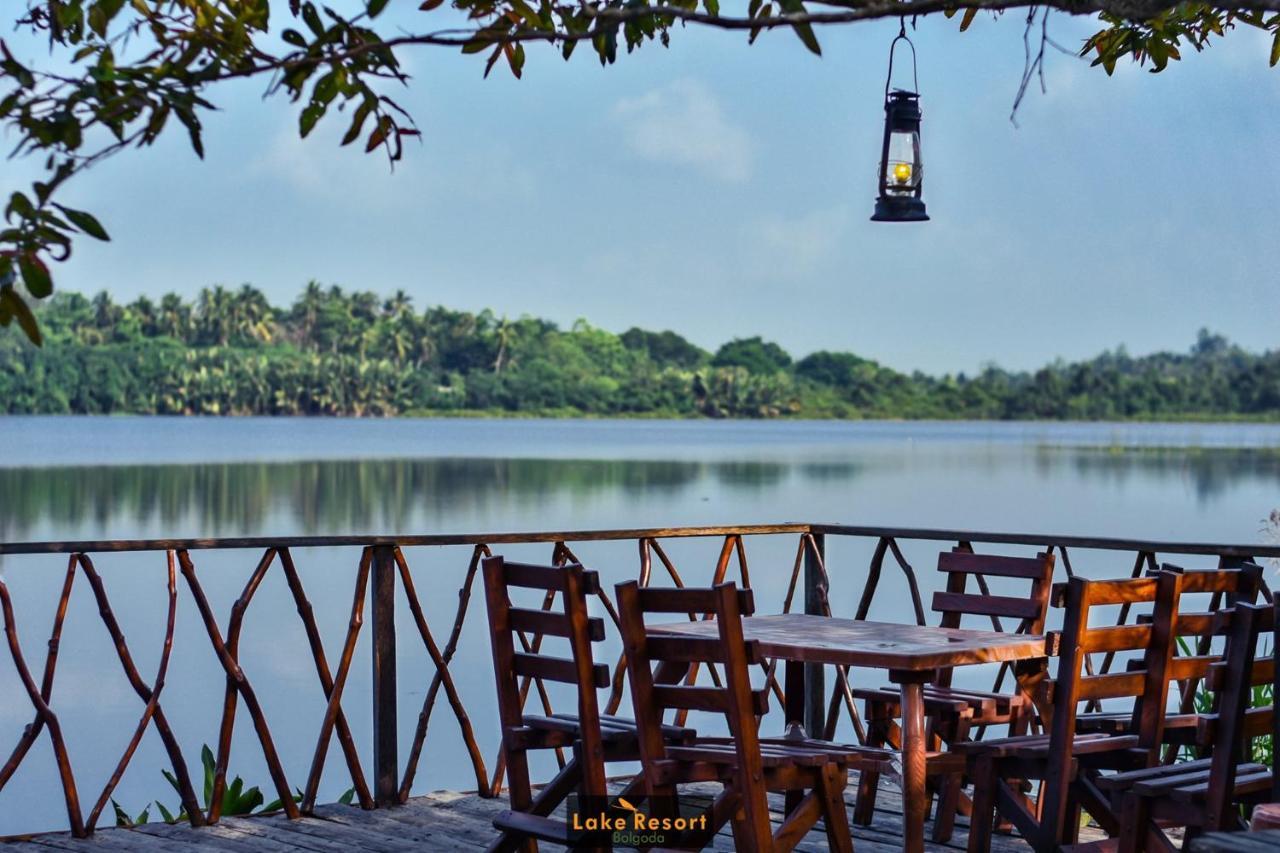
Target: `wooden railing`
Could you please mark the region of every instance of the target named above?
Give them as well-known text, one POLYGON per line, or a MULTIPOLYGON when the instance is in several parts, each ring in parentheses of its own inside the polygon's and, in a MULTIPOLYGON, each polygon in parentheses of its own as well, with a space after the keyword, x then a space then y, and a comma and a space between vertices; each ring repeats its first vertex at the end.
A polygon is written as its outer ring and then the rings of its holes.
MULTIPOLYGON (((68 556, 39 681, 27 661, 9 586, 0 578, 0 601, 7 648, 34 716, 0 770, 1 793, 42 733, 47 732, 62 789, 70 830, 79 837, 92 833, 149 727, 159 733, 186 816, 194 826, 218 822, 238 704, 244 703, 276 793, 290 818, 313 810, 332 740, 336 737, 350 778, 354 799, 365 809, 398 804, 410 797, 432 714, 441 692, 457 721, 481 796, 495 796, 501 789, 503 768, 500 754, 487 761, 450 670, 468 614, 480 561, 506 545, 550 544, 552 563, 578 561, 573 548, 584 543, 635 542, 640 582, 684 585, 686 580, 662 543, 682 539, 719 539, 719 553, 710 574, 687 579, 697 586, 729 579, 751 586, 746 539, 795 537, 796 547, 780 610, 833 615, 832 575, 856 581, 857 569, 850 564, 828 572, 827 541, 852 540, 875 545, 852 617, 867 618, 890 555, 904 578, 916 622, 926 624, 926 612, 915 570, 899 542, 944 543, 969 550, 993 546, 1027 546, 1058 552, 1065 576, 1073 575, 1072 552, 1132 553, 1134 576, 1166 559, 1212 556, 1220 567, 1280 556, 1280 546, 1166 542, 1071 536, 796 523, 762 525, 451 535, 318 537, 0 543, 0 556, 59 554, 68 556), (61 636, 77 576, 85 577, 124 673, 143 706, 133 734, 103 789, 85 812, 65 738, 52 699, 61 636), (298 802, 255 688, 240 664, 239 647, 246 614, 269 571, 282 573, 305 632, 325 708, 301 797, 298 802), (176 616, 181 586, 195 606, 225 679, 210 807, 200 805, 183 752, 161 703, 174 642, 176 616), (167 622, 156 674, 148 682, 137 667, 92 556, 125 551, 162 554, 167 571, 167 622), (293 556, 298 549, 358 548, 350 616, 341 648, 332 662, 293 556), (469 546, 471 551, 458 593, 458 605, 447 634, 437 635, 429 625, 404 548, 469 546), (405 762, 398 755, 397 627, 395 622, 398 585, 403 591, 415 634, 434 666, 405 762), (369 779, 342 702, 367 612, 372 642, 372 775, 369 779), (199 565, 205 552, 250 549, 262 552, 224 624, 216 616, 202 585, 199 565)), ((850 692, 849 671, 838 669, 829 694, 822 665, 813 665, 806 680, 805 723, 811 732, 832 736, 843 708, 860 739, 863 728, 850 692)), ((616 660, 606 714, 618 711, 624 697, 623 660, 616 660)), ((521 693, 550 714, 550 696, 538 679, 525 679, 521 693)), ((618 616, 607 590, 600 590, 600 604, 616 626, 618 616)), ((772 666, 766 667, 767 685, 781 701, 782 689, 772 666)), ((539 646, 541 636, 522 637, 528 649, 539 646)), ((761 613, 778 609, 757 603, 761 613)))

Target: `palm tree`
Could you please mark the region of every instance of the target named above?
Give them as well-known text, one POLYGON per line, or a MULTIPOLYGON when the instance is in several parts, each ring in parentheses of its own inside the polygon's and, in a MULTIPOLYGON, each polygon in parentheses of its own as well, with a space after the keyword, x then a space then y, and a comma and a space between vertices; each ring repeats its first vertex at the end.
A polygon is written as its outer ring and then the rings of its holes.
POLYGON ((196 324, 204 343, 213 343, 219 346, 227 346, 234 331, 235 324, 231 293, 221 285, 216 285, 212 288, 203 288, 198 295, 196 307, 196 324))
POLYGON ((412 310, 412 297, 403 290, 399 288, 394 294, 383 303, 383 315, 390 318, 395 318, 401 314, 412 310))
POLYGON ((295 301, 289 313, 289 319, 296 335, 297 342, 302 346, 314 345, 313 336, 327 297, 321 285, 316 280, 310 280, 303 291, 295 301))
POLYGON ((160 334, 164 334, 179 340, 186 340, 190 329, 191 319, 191 310, 177 294, 171 292, 166 294, 161 298, 157 323, 157 329, 160 334))
POLYGON ((251 341, 269 342, 273 336, 273 311, 265 296, 261 291, 249 284, 244 284, 235 295, 232 307, 234 318, 234 330, 236 337, 251 341))

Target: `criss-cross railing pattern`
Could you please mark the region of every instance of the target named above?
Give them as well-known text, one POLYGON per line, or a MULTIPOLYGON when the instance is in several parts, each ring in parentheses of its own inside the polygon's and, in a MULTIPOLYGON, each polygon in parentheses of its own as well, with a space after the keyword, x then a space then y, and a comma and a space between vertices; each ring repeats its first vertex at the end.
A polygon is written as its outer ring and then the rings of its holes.
MULTIPOLYGON (((353 799, 365 810, 406 801, 414 788, 434 710, 443 692, 472 765, 477 790, 487 797, 501 793, 505 767, 500 748, 488 761, 452 673, 481 562, 509 545, 550 545, 552 565, 580 562, 574 548, 586 543, 634 542, 639 556, 635 571, 641 585, 705 585, 732 579, 750 588, 747 539, 797 537, 780 611, 830 616, 848 606, 856 620, 868 618, 890 556, 900 570, 917 624, 926 622, 919 580, 901 542, 934 554, 941 547, 1030 547, 1058 553, 1066 578, 1075 574, 1070 549, 1133 554, 1132 576, 1156 567, 1162 557, 1212 555, 1222 568, 1261 558, 1280 558, 1280 547, 1147 542, 1038 535, 796 524, 777 525, 468 535, 65 543, 0 543, 0 555, 59 553, 68 555, 39 681, 34 674, 21 641, 11 590, 0 576, 0 606, 8 654, 34 715, 0 769, 1 793, 42 735, 47 734, 73 835, 91 835, 150 727, 159 735, 186 819, 196 826, 219 821, 238 712, 242 703, 282 809, 290 818, 309 813, 316 807, 320 784, 335 738, 350 780, 353 799), (53 696, 60 643, 71 597, 83 574, 126 678, 143 705, 137 724, 105 784, 86 813, 53 696), (325 707, 302 787, 295 788, 273 736, 269 720, 240 655, 247 613, 271 572, 282 574, 304 632, 325 707), (212 793, 199 803, 180 743, 161 703, 172 656, 179 599, 185 594, 194 605, 225 680, 217 735, 212 793), (139 671, 92 555, 120 550, 163 555, 167 574, 166 623, 156 671, 149 683, 139 671), (331 658, 293 556, 303 548, 342 546, 357 552, 349 616, 340 649, 331 658), (394 613, 399 586, 416 634, 433 667, 404 763, 397 760, 394 613), (458 605, 442 645, 429 623, 404 548, 466 546, 471 549, 458 591, 458 605), (371 616, 374 726, 370 776, 343 704, 347 685, 367 616, 371 616), (202 555, 216 549, 246 549, 261 554, 223 623, 214 611, 197 570, 202 555), (708 571, 681 573, 667 546, 680 539, 717 540, 720 549, 708 571), (837 539, 865 544, 872 556, 864 572, 851 560, 832 572, 826 543, 837 539), (833 591, 833 573, 844 588, 833 591)), ((820 666, 806 678, 805 723, 810 732, 832 738, 842 717, 849 719, 859 741, 866 734, 851 693, 852 672, 837 666, 829 693, 820 666)), ((536 702, 543 714, 554 713, 550 694, 539 678, 526 676, 520 683, 521 702, 536 702)), ((605 708, 608 714, 618 713, 625 699, 625 659, 615 660, 605 708)), ((764 682, 782 707, 786 704, 775 661, 762 663, 764 682)), ((619 614, 603 584, 598 601, 617 631, 619 614)), ((544 637, 520 634, 517 639, 525 652, 537 652, 544 637)), ((1106 672, 1114 660, 1108 654, 1089 662, 1089 671, 1106 672)), ((998 668, 995 689, 1007 678, 1007 667, 998 668)), ((555 602, 549 592, 540 605, 549 611, 555 602)), ((722 676, 710 666, 706 675, 717 684, 722 676)), ((985 578, 978 578, 980 592, 990 595, 985 578)), ((1005 630, 998 617, 991 617, 994 630, 1005 630)), ((611 567, 626 567, 628 560, 611 560, 611 567)), ((695 668, 687 677, 691 684, 701 675, 695 668)), ((777 611, 760 602, 760 612, 777 611)))

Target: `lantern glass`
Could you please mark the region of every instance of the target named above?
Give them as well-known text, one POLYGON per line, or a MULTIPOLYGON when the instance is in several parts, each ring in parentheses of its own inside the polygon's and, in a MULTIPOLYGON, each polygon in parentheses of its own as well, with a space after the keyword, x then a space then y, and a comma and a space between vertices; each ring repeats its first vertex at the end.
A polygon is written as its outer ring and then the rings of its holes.
POLYGON ((920 139, 918 131, 893 131, 890 136, 885 164, 884 187, 885 192, 891 195, 912 195, 921 182, 922 174, 920 155, 920 139))

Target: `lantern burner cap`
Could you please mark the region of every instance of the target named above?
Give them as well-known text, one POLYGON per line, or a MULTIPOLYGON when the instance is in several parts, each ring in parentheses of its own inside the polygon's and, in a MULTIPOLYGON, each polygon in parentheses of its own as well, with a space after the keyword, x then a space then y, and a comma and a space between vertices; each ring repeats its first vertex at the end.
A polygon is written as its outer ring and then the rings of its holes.
POLYGON ((910 222, 927 221, 931 218, 927 215, 925 203, 920 198, 906 197, 881 197, 876 200, 874 213, 870 221, 885 222, 910 222))

